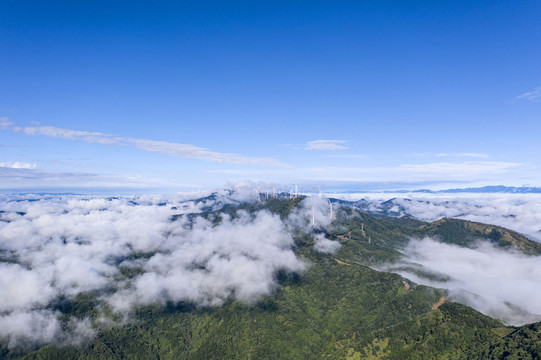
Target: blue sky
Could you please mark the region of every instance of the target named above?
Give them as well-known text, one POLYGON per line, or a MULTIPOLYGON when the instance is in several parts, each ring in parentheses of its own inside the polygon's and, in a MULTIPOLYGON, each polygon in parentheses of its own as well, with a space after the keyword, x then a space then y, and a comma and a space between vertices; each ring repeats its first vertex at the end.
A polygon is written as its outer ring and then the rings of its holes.
POLYGON ((467 187, 498 184, 541 186, 541 179, 541 3, 537 1, 340 1, 165 2, 47 1, 1 1, 0 5, 0 189, 5 191, 63 189, 119 189, 169 192, 208 187, 244 180, 352 190, 467 187))

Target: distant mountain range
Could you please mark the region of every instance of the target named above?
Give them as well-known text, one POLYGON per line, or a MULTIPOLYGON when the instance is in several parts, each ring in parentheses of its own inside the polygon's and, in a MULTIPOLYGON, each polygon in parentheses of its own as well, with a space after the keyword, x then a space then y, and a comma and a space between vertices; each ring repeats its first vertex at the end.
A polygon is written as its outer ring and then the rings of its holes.
POLYGON ((384 193, 428 193, 432 194, 453 193, 518 193, 522 194, 535 193, 541 193, 541 188, 537 187, 512 187, 500 185, 495 186, 473 187, 457 189, 452 189, 440 190, 436 191, 427 189, 411 190, 402 190, 384 191, 384 193))

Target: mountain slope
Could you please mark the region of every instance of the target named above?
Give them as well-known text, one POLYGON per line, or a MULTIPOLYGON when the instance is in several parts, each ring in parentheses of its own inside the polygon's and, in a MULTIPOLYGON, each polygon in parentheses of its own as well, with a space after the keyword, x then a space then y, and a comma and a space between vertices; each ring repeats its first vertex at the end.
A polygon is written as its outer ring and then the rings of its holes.
MULTIPOLYGON (((446 291, 416 284, 396 274, 374 270, 370 266, 399 259, 403 248, 411 237, 435 236, 444 241, 467 247, 480 238, 486 238, 502 247, 513 246, 528 253, 539 254, 539 245, 514 232, 490 225, 447 219, 428 224, 409 218, 377 218, 344 206, 329 227, 318 229, 328 238, 340 242, 341 248, 334 254, 323 254, 314 250, 314 235, 295 231, 295 253, 310 265, 304 274, 280 272, 275 274, 280 285, 271 296, 263 297, 250 304, 232 300, 219 307, 202 307, 187 303, 168 303, 164 306, 140 306, 126 324, 99 325, 98 319, 108 313, 97 305, 100 293, 87 293, 65 301, 57 308, 67 315, 90 316, 99 330, 95 337, 79 346, 61 346, 55 345, 18 347, 9 349, 4 345, 0 348, 0 358, 51 359, 250 359, 346 359, 499 358, 513 356, 527 359, 541 356, 540 323, 518 327, 509 327, 468 307, 445 300, 446 291)), ((219 222, 222 215, 236 216, 238 210, 252 212, 265 209, 280 215, 284 219, 299 206, 300 199, 270 199, 256 204, 229 205, 217 210, 209 210, 199 215, 219 222)), ((137 276, 136 272, 125 274, 126 278, 137 276)))

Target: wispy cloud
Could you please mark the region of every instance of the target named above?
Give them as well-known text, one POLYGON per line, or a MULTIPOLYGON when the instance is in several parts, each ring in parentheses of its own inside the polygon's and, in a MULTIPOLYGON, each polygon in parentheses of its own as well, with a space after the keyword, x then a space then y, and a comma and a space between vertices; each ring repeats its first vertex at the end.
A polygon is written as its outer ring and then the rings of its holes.
POLYGON ((441 153, 436 155, 436 157, 460 157, 479 158, 487 158, 491 157, 487 154, 483 153, 463 152, 461 153, 441 153))
POLYGON ((15 126, 6 118, 0 118, 0 128, 35 136, 39 135, 75 141, 82 141, 107 145, 132 146, 146 151, 165 154, 206 161, 222 163, 243 164, 271 166, 279 167, 285 165, 276 159, 265 157, 251 157, 230 153, 224 153, 212 151, 195 145, 143 139, 124 137, 99 132, 83 131, 62 128, 51 126, 43 126, 21 127, 15 126))
POLYGON ((87 188, 96 191, 99 189, 116 189, 115 194, 120 190, 137 191, 142 189, 169 188, 187 187, 181 182, 175 179, 170 179, 166 180, 139 176, 135 176, 108 174, 102 174, 79 172, 58 172, 41 170, 36 166, 34 169, 34 164, 22 165, 16 166, 0 166, 0 189, 4 190, 9 189, 30 189, 33 191, 57 191, 60 189, 73 189, 73 191, 82 191, 87 188))
POLYGON ((541 102, 541 87, 539 87, 533 90, 534 91, 527 92, 516 97, 515 100, 525 100, 535 102, 541 102))
MULTIPOLYGON (((404 164, 393 166, 362 166, 358 167, 338 166, 327 166, 272 169, 213 169, 206 172, 210 174, 217 174, 226 175, 231 180, 240 180, 248 178, 254 180, 269 181, 269 180, 287 183, 301 183, 310 181, 342 183, 347 182, 354 184, 371 183, 376 182, 381 185, 376 189, 390 190, 385 184, 404 184, 397 188, 402 190, 406 185, 410 188, 415 184, 426 187, 432 184, 447 184, 446 186, 457 186, 452 184, 464 185, 477 181, 504 181, 501 174, 523 174, 530 177, 531 165, 523 163, 488 161, 466 161, 464 162, 442 162, 411 164, 404 164)), ((394 185, 390 187, 397 189, 394 185)))
POLYGON ((370 157, 366 154, 330 154, 325 157, 332 158, 351 159, 365 159, 370 157))
POLYGON ((37 168, 37 164, 33 163, 21 162, 0 162, 0 167, 16 169, 33 169, 37 168))
POLYGON ((500 174, 505 172, 510 169, 523 165, 519 163, 488 161, 469 161, 471 162, 453 163, 444 162, 423 164, 405 164, 398 166, 397 170, 412 173, 436 175, 461 176, 469 176, 483 174, 500 174))
POLYGON ((13 122, 9 121, 9 118, 5 117, 1 117, 3 118, 0 118, 0 129, 6 129, 13 125, 13 122))
POLYGON ((305 150, 326 150, 324 151, 341 150, 349 148, 346 146, 347 142, 346 140, 313 140, 306 143, 305 150))

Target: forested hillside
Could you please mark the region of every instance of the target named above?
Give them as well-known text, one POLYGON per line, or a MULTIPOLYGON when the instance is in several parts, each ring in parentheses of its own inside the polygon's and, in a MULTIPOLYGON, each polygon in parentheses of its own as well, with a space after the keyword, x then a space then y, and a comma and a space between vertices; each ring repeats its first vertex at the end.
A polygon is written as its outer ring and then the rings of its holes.
MULTIPOLYGON (((446 290, 421 285, 394 273, 375 270, 379 264, 392 263, 403 257, 402 251, 410 239, 431 236, 441 241, 467 247, 483 237, 502 249, 517 248, 528 254, 541 254, 541 245, 509 230, 490 225, 445 219, 430 224, 409 218, 374 217, 343 205, 336 212, 332 222, 311 232, 293 229, 294 253, 307 265, 304 272, 279 270, 274 275, 278 285, 270 295, 258 297, 252 301, 243 301, 231 297, 222 306, 207 306, 185 301, 139 306, 127 317, 118 316, 99 300, 110 289, 81 293, 72 298, 60 298, 51 306, 65 317, 90 318, 97 333, 89 339, 75 345, 55 343, 37 346, 31 342, 9 346, 5 341, 0 348, 0 359, 326 359, 484 359, 488 358, 537 359, 541 357, 541 323, 512 327, 463 305, 448 300, 446 290), (337 250, 318 252, 315 248, 318 236, 341 244, 337 250)), ((192 216, 192 222, 201 217, 219 224, 224 216, 234 217, 263 210, 274 213, 285 219, 298 208, 301 198, 291 199, 265 199, 257 203, 244 203, 209 209, 192 216)), ((118 276, 127 282, 141 274, 143 270, 126 266, 118 276)), ((149 257, 154 254, 133 252, 133 259, 149 257)), ((171 216, 170 222, 180 222, 185 215, 171 216)))

